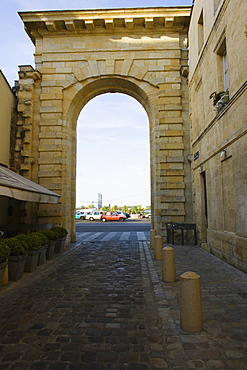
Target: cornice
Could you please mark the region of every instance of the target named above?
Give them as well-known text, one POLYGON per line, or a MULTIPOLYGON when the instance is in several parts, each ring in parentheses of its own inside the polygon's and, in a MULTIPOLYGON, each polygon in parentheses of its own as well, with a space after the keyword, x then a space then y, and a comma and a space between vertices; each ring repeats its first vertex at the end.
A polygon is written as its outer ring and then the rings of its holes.
POLYGON ((187 30, 189 24, 191 7, 161 7, 157 8, 137 8, 90 10, 70 10, 48 11, 22 12, 18 12, 24 24, 26 31, 34 43, 37 37, 41 37, 67 33, 72 34, 94 33, 95 32, 105 33, 116 32, 122 30, 128 31, 161 30, 166 31, 177 29, 187 30))

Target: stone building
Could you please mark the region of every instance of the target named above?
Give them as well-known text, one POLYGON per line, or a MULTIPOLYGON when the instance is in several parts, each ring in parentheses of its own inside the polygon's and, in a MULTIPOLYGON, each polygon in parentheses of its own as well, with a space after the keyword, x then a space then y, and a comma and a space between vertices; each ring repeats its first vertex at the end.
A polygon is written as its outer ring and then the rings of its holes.
POLYGON ((247 271, 247 134, 247 82, 246 78, 247 64, 247 46, 246 25, 247 4, 245 0, 225 0, 218 0, 210 1, 196 0, 193 7, 189 31, 190 65, 189 78, 192 162, 194 209, 195 220, 201 246, 240 269, 247 271))
MULTIPOLYGON (((59 199, 59 195, 52 192, 46 189, 18 174, 20 167, 20 152, 16 150, 18 143, 23 135, 22 130, 18 129, 17 97, 16 93, 18 89, 18 83, 12 90, 2 72, 0 70, 0 109, 1 125, 0 148, 0 224, 1 238, 3 231, 7 236, 12 230, 11 225, 15 225, 26 221, 26 210, 28 203, 30 208, 32 204, 37 204, 41 202, 50 203, 56 203, 59 199)), ((28 221, 33 223, 38 220, 34 218, 28 221)))
MULTIPOLYGON (((2 71, 0 69, 0 88, 1 96, 0 103, 1 125, 1 134, 0 157, 0 164, 9 167, 10 163, 10 149, 11 127, 11 123, 15 117, 15 113, 17 102, 17 100, 2 71)), ((0 217, 0 224, 3 224, 7 222, 7 198, 2 196, 0 192, 0 210, 1 208, 0 217)))
POLYGON ((60 202, 56 206, 40 205, 37 210, 32 210, 34 216, 38 215, 39 222, 63 225, 69 231, 68 240, 74 240, 75 234, 74 214, 75 208, 76 154, 76 128, 78 116, 86 103, 96 96, 108 92, 118 92, 127 94, 139 101, 146 111, 149 118, 151 174, 152 224, 159 234, 166 235, 165 222, 172 221, 191 222, 193 215, 192 211, 191 172, 190 163, 187 159, 190 153, 189 121, 188 112, 188 88, 186 78, 181 72, 181 65, 187 65, 187 36, 190 12, 190 7, 181 7, 165 8, 142 8, 89 10, 25 12, 20 13, 25 29, 35 45, 35 69, 29 66, 22 66, 20 70, 18 109, 22 116, 18 123, 20 129, 25 130, 24 142, 19 141, 23 148, 20 152, 22 156, 21 169, 25 176, 45 187, 60 194, 60 202))

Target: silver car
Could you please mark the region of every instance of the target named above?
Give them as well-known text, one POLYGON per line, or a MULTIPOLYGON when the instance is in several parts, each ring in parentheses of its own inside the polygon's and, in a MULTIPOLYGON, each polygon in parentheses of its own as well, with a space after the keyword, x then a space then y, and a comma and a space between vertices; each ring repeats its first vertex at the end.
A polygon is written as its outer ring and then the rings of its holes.
POLYGON ((90 212, 86 215, 86 219, 92 221, 96 220, 100 220, 101 219, 101 215, 104 213, 101 211, 92 211, 94 212, 90 212))

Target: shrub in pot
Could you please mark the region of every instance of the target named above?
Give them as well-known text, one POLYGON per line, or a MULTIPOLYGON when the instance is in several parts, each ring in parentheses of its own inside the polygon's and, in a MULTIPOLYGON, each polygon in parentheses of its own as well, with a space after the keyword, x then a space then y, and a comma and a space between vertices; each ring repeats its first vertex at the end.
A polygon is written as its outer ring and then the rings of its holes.
POLYGON ((67 234, 68 233, 66 229, 62 227, 58 226, 53 226, 51 229, 51 230, 56 232, 58 236, 58 238, 55 245, 55 252, 59 253, 63 251, 67 234))
POLYGON ((41 235, 38 234, 40 233, 34 232, 24 237, 28 244, 28 252, 24 269, 25 272, 31 272, 35 270, 37 268, 38 264, 39 257, 43 243, 43 239, 41 235))
POLYGON ((8 274, 9 280, 14 281, 19 280, 23 275, 26 257, 27 255, 28 245, 26 241, 20 235, 18 236, 7 239, 4 240, 4 242, 10 249, 10 254, 8 260, 8 274))
POLYGON ((42 239, 39 235, 38 233, 34 232, 26 236, 26 240, 28 244, 28 250, 37 250, 41 248, 42 246, 42 239))
POLYGON ((40 230, 40 234, 44 235, 48 240, 48 243, 53 243, 57 240, 58 236, 56 232, 55 232, 51 229, 45 229, 41 231, 40 230))
POLYGON ((46 258, 46 254, 49 242, 49 239, 41 232, 36 233, 38 234, 40 238, 42 243, 42 248, 41 246, 38 262, 38 266, 40 266, 45 263, 46 258))
POLYGON ((38 235, 41 241, 42 245, 43 246, 48 244, 49 242, 49 240, 47 236, 41 232, 37 232, 36 234, 38 235))
POLYGON ((49 230, 51 230, 57 233, 58 237, 59 238, 66 237, 68 233, 66 229, 62 227, 58 226, 54 226, 49 230))
POLYGON ((28 245, 28 244, 25 238, 26 238, 26 235, 22 234, 20 234, 20 235, 6 239, 4 239, 4 243, 8 245, 10 249, 10 257, 13 256, 21 256, 19 257, 25 256, 27 255, 28 245))
POLYGON ((46 237, 48 240, 48 245, 46 253, 46 259, 49 260, 53 258, 55 247, 55 241, 56 241, 58 237, 56 232, 55 232, 50 229, 45 229, 40 232, 41 233, 46 236, 46 237))
POLYGON ((6 262, 8 259, 10 254, 10 250, 9 246, 5 243, 3 242, 5 241, 0 241, 0 263, 6 262))

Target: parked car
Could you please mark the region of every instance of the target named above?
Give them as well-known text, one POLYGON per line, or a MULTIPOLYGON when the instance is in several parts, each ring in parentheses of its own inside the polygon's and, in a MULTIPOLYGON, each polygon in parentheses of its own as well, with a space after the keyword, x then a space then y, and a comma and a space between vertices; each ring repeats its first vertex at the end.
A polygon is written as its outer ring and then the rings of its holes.
POLYGON ((100 220, 103 213, 103 211, 93 211, 95 212, 90 212, 86 215, 86 219, 91 220, 89 221, 100 220))
POLYGON ((125 216, 126 218, 127 219, 131 217, 130 214, 129 214, 125 212, 117 211, 118 214, 121 214, 125 216))
POLYGON ((80 219, 81 220, 85 220, 86 216, 87 215, 80 212, 76 211, 75 214, 75 218, 76 220, 80 219))
POLYGON ((116 212, 104 212, 101 217, 101 221, 103 222, 110 221, 117 221, 124 222, 122 221, 126 220, 126 216, 123 214, 119 214, 116 212))
POLYGON ((151 217, 151 210, 146 210, 140 214, 140 218, 150 219, 151 217))

